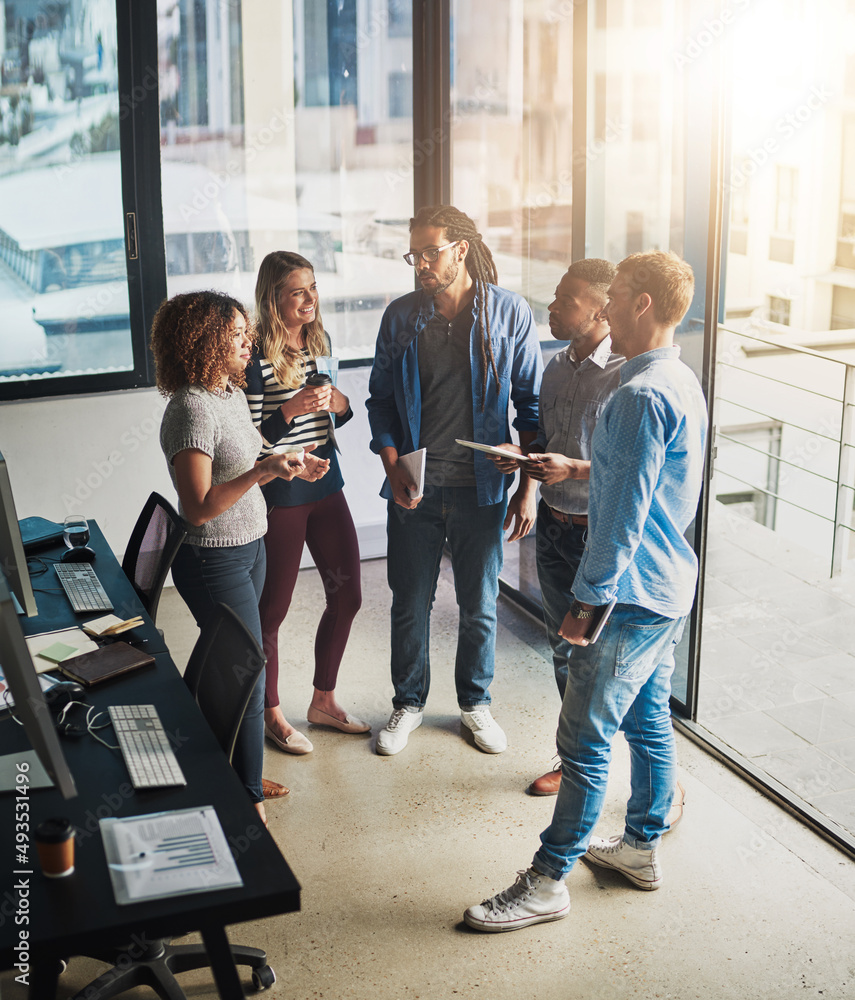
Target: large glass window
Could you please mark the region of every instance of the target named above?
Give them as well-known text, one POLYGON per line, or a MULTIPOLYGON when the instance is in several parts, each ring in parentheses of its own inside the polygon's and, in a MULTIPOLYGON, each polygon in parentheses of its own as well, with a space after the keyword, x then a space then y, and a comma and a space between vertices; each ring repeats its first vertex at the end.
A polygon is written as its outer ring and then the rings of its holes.
POLYGON ((852 256, 853 136, 851 109, 855 94, 851 5, 839 0, 824 3, 821 16, 807 0, 765 1, 746 7, 732 25, 732 156, 724 182, 732 207, 715 375, 715 457, 712 480, 700 660, 698 723, 830 829, 855 834, 855 741, 853 737, 852 576, 855 477, 853 429, 855 261, 852 256))
POLYGON ((328 4, 305 0, 272 4, 258 0, 202 4, 188 0, 158 0, 163 205, 169 294, 197 287, 218 287, 252 303, 258 264, 274 249, 296 250, 314 263, 323 313, 337 353, 344 359, 372 358, 381 313, 392 299, 412 288, 412 272, 400 259, 408 247, 408 224, 413 202, 412 37, 410 0, 346 0, 328 4))
POLYGON ((56 0, 42 5, 22 0, 0 2, 0 307, 3 317, 0 354, 0 393, 14 397, 25 385, 29 395, 50 378, 53 391, 64 391, 54 381, 133 372, 135 362, 131 333, 119 147, 120 107, 116 7, 113 0, 56 0))
MULTIPOLYGON (((561 276, 571 261, 573 165, 572 105, 573 89, 573 4, 546 4, 536 1, 459 0, 453 4, 452 48, 452 202, 475 220, 495 259, 500 284, 527 297, 547 353, 560 346, 549 335, 547 307, 561 276)), ((506 547, 503 580, 535 608, 539 603, 533 537, 506 547)))
POLYGON ((572 83, 573 5, 511 0, 459 0, 453 5, 452 38, 452 202, 475 220, 495 258, 501 284, 527 297, 544 339, 549 339, 547 308, 558 280, 571 258, 572 172, 574 152, 572 142, 572 83))

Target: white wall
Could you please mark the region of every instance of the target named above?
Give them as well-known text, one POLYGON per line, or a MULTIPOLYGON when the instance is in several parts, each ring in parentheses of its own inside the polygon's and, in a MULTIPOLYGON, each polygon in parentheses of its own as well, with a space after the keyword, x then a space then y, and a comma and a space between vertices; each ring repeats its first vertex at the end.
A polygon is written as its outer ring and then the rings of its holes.
MULTIPOLYGON (((165 401, 155 389, 148 389, 0 404, 0 449, 8 465, 19 518, 36 514, 60 522, 67 513, 81 513, 96 520, 119 559, 141 508, 152 489, 175 502, 175 496, 159 442, 159 427, 165 401)), ((369 432, 365 405, 369 368, 342 370, 338 386, 350 397, 355 418, 338 432, 346 494, 359 534, 363 558, 385 556, 385 503, 378 495, 383 478, 381 461, 368 450, 369 432)))

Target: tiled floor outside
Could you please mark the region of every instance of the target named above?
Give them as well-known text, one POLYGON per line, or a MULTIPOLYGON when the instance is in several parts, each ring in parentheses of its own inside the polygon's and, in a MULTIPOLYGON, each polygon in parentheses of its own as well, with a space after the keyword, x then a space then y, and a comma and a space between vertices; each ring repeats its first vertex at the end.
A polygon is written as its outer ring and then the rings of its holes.
POLYGON ((759 525, 728 513, 726 508, 717 506, 709 526, 697 722, 851 835, 855 835, 855 623, 855 576, 829 578, 825 562, 759 525))

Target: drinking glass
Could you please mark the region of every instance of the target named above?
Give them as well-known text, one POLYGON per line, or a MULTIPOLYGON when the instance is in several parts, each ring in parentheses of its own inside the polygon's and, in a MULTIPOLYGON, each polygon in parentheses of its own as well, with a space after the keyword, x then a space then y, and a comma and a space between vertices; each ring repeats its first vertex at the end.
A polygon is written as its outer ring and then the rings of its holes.
POLYGON ((80 515, 67 515, 64 520, 63 538, 66 546, 70 549, 86 546, 90 539, 90 532, 87 519, 80 515))
POLYGON ((339 363, 338 357, 324 356, 315 357, 316 370, 320 373, 326 373, 330 378, 334 386, 337 385, 337 378, 339 363))

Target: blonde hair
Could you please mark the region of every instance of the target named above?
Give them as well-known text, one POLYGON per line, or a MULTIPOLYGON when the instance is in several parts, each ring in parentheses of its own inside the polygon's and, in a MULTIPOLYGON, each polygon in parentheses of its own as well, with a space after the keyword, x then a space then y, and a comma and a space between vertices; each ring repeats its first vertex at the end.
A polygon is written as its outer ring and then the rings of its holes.
MULTIPOLYGON (((290 274, 299 269, 309 269, 314 275, 314 268, 310 262, 299 254, 288 251, 273 251, 265 256, 260 266, 255 289, 256 313, 256 323, 261 354, 270 362, 277 381, 285 388, 294 389, 302 385, 305 379, 305 361, 301 351, 293 349, 288 343, 288 332, 280 314, 279 299, 284 285, 290 274)), ((328 340, 323 327, 319 306, 316 306, 314 319, 303 326, 309 356, 313 358, 328 354, 328 340)))
POLYGON ((688 310, 694 293, 694 278, 691 266, 675 253, 664 251, 649 251, 631 254, 618 264, 618 269, 629 283, 635 295, 648 293, 652 300, 654 318, 660 323, 670 326, 678 326, 688 310))

